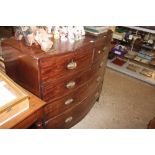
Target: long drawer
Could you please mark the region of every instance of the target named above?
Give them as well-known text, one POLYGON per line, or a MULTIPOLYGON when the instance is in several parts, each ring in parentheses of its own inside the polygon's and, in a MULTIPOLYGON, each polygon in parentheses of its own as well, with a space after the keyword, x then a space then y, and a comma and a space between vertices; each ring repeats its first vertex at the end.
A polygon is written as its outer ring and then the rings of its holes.
POLYGON ((53 80, 60 78, 64 77, 62 76, 67 76, 72 75, 78 72, 90 67, 92 62, 93 48, 88 48, 83 51, 76 53, 73 52, 65 55, 59 56, 55 56, 47 58, 41 59, 40 63, 41 73, 41 81, 44 82, 50 81, 53 80))
POLYGON ((78 88, 85 84, 87 81, 91 79, 93 73, 91 69, 85 72, 80 73, 80 74, 78 73, 73 76, 69 76, 68 78, 65 78, 61 80, 62 79, 55 81, 57 82, 50 82, 42 85, 42 99, 48 102, 51 101, 55 100, 56 98, 60 98, 60 93, 62 97, 63 96, 64 96, 78 88))

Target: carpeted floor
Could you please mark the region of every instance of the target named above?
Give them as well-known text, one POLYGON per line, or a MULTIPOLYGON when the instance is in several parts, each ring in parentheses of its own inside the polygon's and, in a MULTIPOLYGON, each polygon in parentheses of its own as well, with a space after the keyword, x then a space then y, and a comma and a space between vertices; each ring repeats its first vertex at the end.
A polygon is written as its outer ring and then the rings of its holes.
POLYGON ((143 129, 147 128, 147 125, 152 118, 155 117, 155 87, 133 78, 123 74, 107 68, 106 70, 104 83, 99 102, 97 102, 88 114, 83 120, 73 127, 71 128, 76 129, 90 129, 94 128, 99 129, 97 128, 108 129, 143 129))

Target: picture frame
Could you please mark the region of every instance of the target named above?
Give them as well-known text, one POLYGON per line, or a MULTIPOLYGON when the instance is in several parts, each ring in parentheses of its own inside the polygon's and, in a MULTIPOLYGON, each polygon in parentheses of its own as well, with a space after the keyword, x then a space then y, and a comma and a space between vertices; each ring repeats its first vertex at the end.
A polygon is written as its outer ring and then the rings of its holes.
POLYGON ((23 101, 28 99, 29 97, 27 93, 11 79, 3 72, 0 69, 0 97, 1 95, 0 100, 0 114, 7 110, 7 111, 17 104, 23 102, 23 101))

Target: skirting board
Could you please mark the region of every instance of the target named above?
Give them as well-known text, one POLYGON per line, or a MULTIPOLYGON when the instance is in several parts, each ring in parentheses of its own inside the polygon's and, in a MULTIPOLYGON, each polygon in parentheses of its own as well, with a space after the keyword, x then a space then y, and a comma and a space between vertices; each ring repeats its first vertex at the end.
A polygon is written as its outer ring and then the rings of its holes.
POLYGON ((123 73, 135 78, 143 81, 148 83, 152 85, 155 85, 155 70, 154 70, 141 66, 142 65, 138 65, 132 62, 128 61, 122 66, 119 66, 112 63, 113 59, 112 60, 108 60, 107 64, 107 68, 108 67, 119 72, 123 73), (130 64, 133 64, 140 67, 142 69, 144 69, 145 68, 150 70, 153 71, 153 74, 151 78, 143 75, 138 72, 135 72, 130 70, 126 68, 130 62, 130 64))

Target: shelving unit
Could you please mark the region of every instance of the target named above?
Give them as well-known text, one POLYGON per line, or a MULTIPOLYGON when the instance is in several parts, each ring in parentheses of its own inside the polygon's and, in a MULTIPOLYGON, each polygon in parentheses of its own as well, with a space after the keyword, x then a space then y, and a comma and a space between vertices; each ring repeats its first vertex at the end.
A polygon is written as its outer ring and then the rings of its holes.
POLYGON ((128 26, 117 26, 113 35, 112 44, 112 48, 110 53, 109 55, 109 59, 107 65, 108 67, 136 78, 151 84, 155 86, 155 27, 150 27, 153 29, 147 29, 146 27, 128 26))

